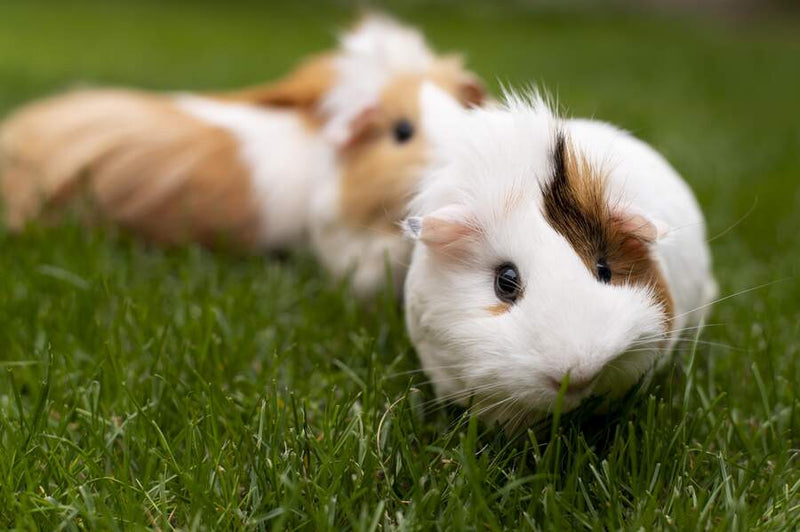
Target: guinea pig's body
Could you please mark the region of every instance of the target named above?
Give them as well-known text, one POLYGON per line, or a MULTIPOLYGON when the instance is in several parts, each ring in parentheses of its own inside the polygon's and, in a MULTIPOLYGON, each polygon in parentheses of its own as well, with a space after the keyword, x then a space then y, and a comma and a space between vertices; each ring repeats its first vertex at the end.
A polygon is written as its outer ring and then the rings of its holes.
POLYGON ((512 97, 506 107, 467 113, 446 104, 446 96, 429 86, 423 98, 423 115, 437 108, 427 130, 439 155, 412 204, 406 230, 417 241, 406 283, 406 311, 409 332, 425 369, 441 398, 472 405, 483 416, 512 428, 551 412, 559 393, 564 393, 564 409, 572 409, 589 395, 618 398, 664 362, 682 333, 697 327, 716 293, 702 213, 688 186, 659 154, 643 143, 608 124, 583 120, 559 120, 536 96, 529 102, 512 97))
POLYGON ((298 111, 266 108, 242 103, 221 101, 190 95, 176 97, 176 104, 184 112, 209 124, 223 129, 237 141, 240 157, 248 166, 252 198, 257 206, 258 217, 258 247, 262 249, 283 249, 307 239, 310 199, 317 189, 337 174, 336 155, 334 147, 319 135, 314 124, 309 117, 298 111))
POLYGON ((194 241, 210 245, 217 239, 231 239, 231 243, 248 248, 275 249, 301 240, 312 186, 335 172, 334 149, 319 137, 298 111, 189 95, 161 95, 129 90, 85 90, 37 103, 24 109, 4 124, 2 140, 2 176, 8 226, 18 228, 37 215, 51 216, 78 195, 89 196, 91 215, 118 223, 154 241, 168 243, 194 241))
POLYGON ((91 215, 123 225, 148 239, 168 243, 195 242, 211 244, 223 241, 251 250, 271 250, 306 244, 314 234, 312 245, 327 268, 337 277, 353 273, 356 292, 367 296, 383 285, 386 262, 404 264, 410 246, 404 242, 398 226, 427 154, 424 137, 417 134, 419 90, 423 81, 434 82, 464 105, 480 103, 484 94, 479 79, 462 68, 459 58, 434 55, 419 32, 385 17, 372 15, 341 37, 338 50, 309 58, 285 78, 261 86, 220 94, 161 94, 122 89, 79 91, 33 103, 16 112, 0 128, 0 172, 7 224, 17 230, 36 217, 51 218, 80 196, 89 201, 91 215))

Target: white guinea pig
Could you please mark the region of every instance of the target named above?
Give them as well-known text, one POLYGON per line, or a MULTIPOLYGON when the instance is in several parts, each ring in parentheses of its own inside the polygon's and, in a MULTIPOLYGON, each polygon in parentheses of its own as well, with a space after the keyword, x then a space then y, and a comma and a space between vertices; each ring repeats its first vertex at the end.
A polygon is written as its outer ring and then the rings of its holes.
POLYGON ((426 174, 404 224, 406 233, 416 241, 405 286, 407 325, 418 355, 440 398, 471 405, 480 416, 510 428, 534 421, 551 411, 563 386, 563 410, 572 409, 588 396, 619 397, 663 363, 682 331, 699 324, 716 292, 702 214, 689 187, 659 154, 637 139, 610 125, 595 121, 558 119, 536 94, 525 98, 509 95, 504 106, 466 111, 439 89, 427 84, 422 91, 423 125, 435 152, 433 165, 426 174))

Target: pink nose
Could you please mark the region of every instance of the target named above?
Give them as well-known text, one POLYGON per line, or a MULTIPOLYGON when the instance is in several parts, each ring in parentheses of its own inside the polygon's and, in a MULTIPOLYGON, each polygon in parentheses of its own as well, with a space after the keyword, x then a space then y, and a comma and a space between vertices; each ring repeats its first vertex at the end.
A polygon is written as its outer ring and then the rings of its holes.
MULTIPOLYGON (((578 394, 587 390, 593 385, 597 375, 595 375, 588 377, 576 377, 570 376, 568 382, 566 390, 566 394, 578 394)), ((560 391, 563 381, 566 377, 560 379, 556 379, 551 377, 548 379, 551 386, 556 392, 560 391)))

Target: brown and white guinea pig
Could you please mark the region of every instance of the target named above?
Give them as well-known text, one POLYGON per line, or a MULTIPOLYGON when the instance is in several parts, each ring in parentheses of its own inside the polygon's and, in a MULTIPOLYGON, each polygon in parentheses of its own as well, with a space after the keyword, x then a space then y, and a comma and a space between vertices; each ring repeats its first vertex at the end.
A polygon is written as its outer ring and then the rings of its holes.
POLYGON ((386 284, 388 265, 392 271, 395 288, 402 286, 411 248, 400 228, 422 170, 428 162, 429 147, 421 128, 420 94, 424 82, 432 83, 455 98, 464 108, 481 105, 487 97, 482 83, 475 75, 465 71, 458 55, 438 56, 433 53, 419 32, 410 28, 401 28, 387 19, 373 18, 358 31, 345 36, 340 43, 344 52, 335 61, 341 80, 327 95, 322 103, 324 115, 332 117, 324 127, 324 136, 338 145, 339 179, 323 181, 313 195, 310 213, 310 227, 313 249, 324 265, 337 276, 351 274, 352 287, 360 296, 368 296, 386 284))
POLYGON ((411 216, 404 223, 406 232, 416 241, 405 287, 407 327, 420 358, 440 398, 472 405, 481 416, 513 428, 550 413, 561 391, 565 411, 573 408, 590 395, 619 398, 663 363, 681 334, 697 328, 716 293, 702 213, 689 187, 666 161, 649 146, 613 126, 595 121, 558 119, 536 94, 525 98, 509 95, 504 106, 466 111, 439 89, 426 85, 422 97, 423 127, 434 149, 434 160, 410 206, 411 216))
MULTIPOLYGON (((222 94, 160 94, 124 89, 83 90, 32 103, 16 112, 0 128, 0 174, 7 226, 17 230, 34 217, 50 218, 80 197, 93 206, 90 212, 158 242, 175 243, 194 241, 210 245, 221 240, 247 249, 268 250, 300 244, 308 238, 312 204, 326 211, 315 218, 317 240, 327 234, 345 234, 350 228, 368 249, 389 247, 401 239, 398 223, 425 157, 425 139, 418 134, 420 82, 431 80, 465 106, 479 104, 485 95, 479 78, 463 69, 459 57, 434 55, 419 32, 382 15, 369 15, 341 37, 337 50, 309 58, 283 79, 257 87, 222 94)), ((356 263, 335 254, 321 241, 323 261, 338 275, 345 275, 356 263)), ((382 283, 370 276, 356 284, 359 292, 369 293, 382 283)))

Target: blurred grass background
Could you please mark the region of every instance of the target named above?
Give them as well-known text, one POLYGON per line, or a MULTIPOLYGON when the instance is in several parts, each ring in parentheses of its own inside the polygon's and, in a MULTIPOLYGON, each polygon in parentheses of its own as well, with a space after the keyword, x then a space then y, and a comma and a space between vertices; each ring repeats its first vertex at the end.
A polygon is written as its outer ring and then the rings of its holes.
MULTIPOLYGON (((437 49, 462 51, 495 92, 501 82, 517 88, 533 81, 555 95, 566 114, 609 120, 635 133, 663 152, 695 189, 707 216, 723 296, 778 281, 719 303, 695 356, 681 352, 652 395, 629 405, 622 419, 604 420, 587 430, 565 422, 544 444, 532 433, 513 439, 434 406, 390 295, 370 305, 357 305, 301 251, 282 262, 260 257, 233 257, 197 249, 154 250, 111 230, 85 230, 69 222, 58 228, 33 228, 22 236, 0 235, 0 527, 83 528, 357 528, 564 528, 792 529, 800 518, 800 470, 797 466, 800 294, 800 18, 775 3, 765 12, 744 1, 731 13, 717 5, 709 12, 631 9, 629 5, 445 2, 393 2, 381 7, 421 26, 437 49)), ((5 2, 0 5, 0 115, 32 98, 81 85, 127 85, 164 90, 236 87, 281 75, 305 54, 332 46, 335 28, 345 26, 358 10, 345 3, 5 2)))

